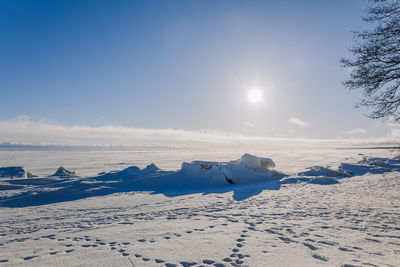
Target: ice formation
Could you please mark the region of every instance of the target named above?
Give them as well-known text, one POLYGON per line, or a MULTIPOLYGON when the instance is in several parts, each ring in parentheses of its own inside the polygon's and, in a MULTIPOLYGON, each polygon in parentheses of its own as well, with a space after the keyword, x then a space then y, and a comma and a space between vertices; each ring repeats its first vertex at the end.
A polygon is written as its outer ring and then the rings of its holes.
POLYGON ((164 173, 153 163, 147 166, 143 169, 138 168, 140 167, 135 166, 131 166, 120 171, 103 172, 98 175, 95 179, 100 180, 109 180, 120 179, 125 180, 134 179, 142 177, 147 177, 145 176, 150 175, 158 173, 164 173))
POLYGON ((65 168, 61 166, 60 166, 54 174, 50 176, 63 177, 72 177, 76 176, 75 171, 72 171, 68 170, 65 168))
POLYGON ((38 176, 34 174, 23 167, 21 166, 14 166, 12 167, 0 167, 0 178, 33 178, 38 176))
POLYGON ((254 170, 269 169, 273 169, 275 166, 275 164, 272 159, 259 157, 249 154, 245 153, 241 158, 241 164, 243 164, 246 168, 254 170))
POLYGON ((194 161, 190 163, 183 163, 180 173, 191 179, 196 179, 200 182, 212 185, 241 184, 246 183, 267 181, 284 177, 285 175, 272 169, 275 167, 275 163, 270 158, 263 158, 248 154, 244 154, 240 160, 231 161, 226 163, 218 162, 198 161, 194 161))
MULTIPOLYGON (((174 171, 162 171, 155 164, 151 164, 142 169, 136 166, 131 166, 122 170, 103 173, 90 177, 79 177, 73 172, 61 167, 53 175, 35 179, 21 179, 13 181, 9 179, 1 179, 0 190, 7 191, 6 195, 20 195, 16 198, 10 198, 0 203, 3 206, 19 206, 42 205, 56 202, 69 201, 84 198, 91 196, 104 195, 120 192, 141 191, 150 191, 171 196, 181 195, 190 192, 224 192, 231 190, 235 192, 233 198, 242 199, 254 194, 246 191, 251 188, 250 192, 259 192, 265 189, 278 190, 282 184, 305 183, 323 185, 331 185, 339 183, 341 178, 349 178, 366 174, 380 174, 395 171, 400 171, 400 160, 396 158, 366 158, 354 164, 346 163, 341 163, 336 170, 329 167, 315 166, 307 168, 302 172, 286 174, 274 170, 275 164, 270 158, 263 158, 248 154, 244 154, 240 159, 227 162, 201 161, 193 161, 189 163, 183 163, 181 169, 174 171), (50 179, 54 176, 58 176, 68 179, 50 179), (23 190, 35 192, 27 195, 23 190), (11 188, 16 191, 10 193, 11 188)), ((35 175, 21 167, 0 168, 0 178, 31 178, 35 175)))

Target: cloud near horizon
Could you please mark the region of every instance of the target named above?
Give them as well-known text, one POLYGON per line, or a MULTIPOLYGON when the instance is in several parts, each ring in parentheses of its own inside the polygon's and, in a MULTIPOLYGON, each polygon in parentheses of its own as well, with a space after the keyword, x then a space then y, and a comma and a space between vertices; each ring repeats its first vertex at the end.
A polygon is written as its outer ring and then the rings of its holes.
POLYGON ((302 127, 307 127, 311 126, 311 123, 308 122, 300 119, 299 118, 291 117, 293 118, 289 118, 288 121, 291 124, 302 127))
POLYGON ((343 131, 343 133, 352 135, 355 134, 365 134, 368 132, 365 129, 361 128, 356 128, 354 129, 343 131))
POLYGON ((390 145, 397 144, 400 137, 400 129, 392 129, 392 134, 388 136, 380 138, 362 138, 313 139, 301 138, 288 138, 257 136, 249 136, 241 134, 222 132, 211 130, 200 130, 196 131, 176 129, 156 129, 134 128, 111 125, 94 127, 90 126, 76 125, 71 126, 62 124, 49 122, 41 120, 37 121, 33 120, 28 117, 19 117, 15 119, 0 121, 0 143, 4 143, 38 145, 51 145, 108 146, 151 146, 190 147, 194 148, 199 147, 228 147, 232 148, 243 147, 261 148, 265 149, 272 148, 287 148, 312 147, 316 148, 323 147, 337 147, 367 145, 390 145))

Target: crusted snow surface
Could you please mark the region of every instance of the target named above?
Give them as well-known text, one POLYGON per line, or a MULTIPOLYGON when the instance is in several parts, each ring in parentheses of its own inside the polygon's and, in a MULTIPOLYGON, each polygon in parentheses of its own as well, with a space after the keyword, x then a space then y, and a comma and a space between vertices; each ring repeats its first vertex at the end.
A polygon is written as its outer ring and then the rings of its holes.
POLYGON ((292 172, 283 169, 288 176, 275 179, 270 176, 271 169, 253 169, 245 167, 240 161, 197 161, 185 164, 177 171, 162 171, 152 164, 145 168, 133 167, 88 177, 77 177, 62 179, 50 179, 46 176, 36 179, 2 179, 3 185, 22 185, 23 189, 4 190, 0 192, 17 191, 15 195, 0 197, 0 266, 208 266, 397 266, 400 261, 400 178, 400 164, 396 159, 382 154, 367 161, 356 155, 337 156, 336 161, 324 161, 326 157, 315 152, 303 153, 293 159, 293 153, 286 157, 273 157, 276 163, 297 164, 301 170, 292 172), (238 184, 228 183, 225 177, 246 177, 251 174, 261 175, 261 181, 238 184), (317 164, 322 168, 313 173, 306 168, 317 164), (329 171, 348 172, 348 176, 335 176, 329 171), (211 174, 216 175, 211 187, 208 182, 211 174), (383 158, 382 164, 376 165, 377 158, 383 158), (295 183, 282 183, 292 178, 295 183), (196 179, 187 174, 200 175, 196 179))

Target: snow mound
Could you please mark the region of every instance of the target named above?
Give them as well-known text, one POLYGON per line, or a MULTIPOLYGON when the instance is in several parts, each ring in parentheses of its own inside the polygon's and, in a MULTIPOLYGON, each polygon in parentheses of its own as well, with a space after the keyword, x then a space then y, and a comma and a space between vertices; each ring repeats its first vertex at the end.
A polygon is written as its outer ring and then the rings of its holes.
POLYGON ((396 171, 400 171, 400 157, 390 158, 366 157, 363 158, 363 159, 355 164, 341 163, 339 167, 339 171, 344 171, 353 175, 363 175, 368 173, 375 174, 379 174, 387 172, 396 171))
POLYGON ((153 175, 159 173, 164 173, 153 163, 149 164, 149 165, 142 169, 136 166, 131 166, 124 169, 120 171, 115 171, 99 173, 99 176, 95 177, 97 181, 98 180, 111 180, 122 179, 124 180, 137 178, 142 177, 148 175, 153 175))
POLYGON ((12 167, 0 167, 0 178, 30 178, 39 177, 23 167, 21 166, 14 166, 12 167))
POLYGON ((152 163, 150 164, 143 169, 141 170, 141 174, 146 174, 153 173, 161 170, 153 163, 152 163))
POLYGON ((333 170, 325 167, 319 166, 313 166, 306 169, 308 169, 307 171, 298 173, 299 176, 315 176, 334 177, 348 177, 352 174, 342 169, 337 170, 333 170))
POLYGON ((275 163, 269 158, 263 158, 248 154, 244 154, 240 160, 232 161, 226 163, 220 162, 198 161, 194 161, 190 163, 183 163, 179 173, 188 179, 196 180, 198 184, 211 185, 217 185, 238 184, 267 181, 281 178, 287 175, 271 169, 275 167, 275 163))
POLYGON ((399 164, 400 162, 400 158, 398 157, 396 157, 392 159, 388 158, 370 157, 365 157, 360 161, 359 160, 358 164, 365 164, 380 167, 390 167, 393 165, 399 164))
POLYGON ((50 176, 55 177, 72 177, 76 176, 76 175, 75 171, 72 171, 68 170, 65 168, 63 167, 61 165, 53 175, 50 176))
POLYGON ((140 172, 140 168, 136 166, 131 166, 129 167, 124 169, 118 172, 113 173, 120 178, 125 178, 133 176, 131 175, 136 175, 140 172))

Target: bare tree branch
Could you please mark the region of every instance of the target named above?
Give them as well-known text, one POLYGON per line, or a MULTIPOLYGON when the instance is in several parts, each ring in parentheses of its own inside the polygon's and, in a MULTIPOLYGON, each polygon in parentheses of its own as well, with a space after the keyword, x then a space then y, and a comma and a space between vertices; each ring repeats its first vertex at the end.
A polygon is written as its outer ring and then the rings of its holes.
POLYGON ((354 59, 341 58, 341 62, 342 66, 350 70, 350 79, 342 83, 349 89, 363 89, 364 97, 355 107, 369 106, 372 110, 368 117, 375 119, 383 118, 386 119, 390 117, 400 122, 400 92, 398 92, 400 85, 400 0, 369 0, 370 5, 366 11, 367 15, 362 19, 373 26, 370 30, 366 30, 359 32, 354 32, 355 42, 355 46, 349 51, 354 55, 354 59))

